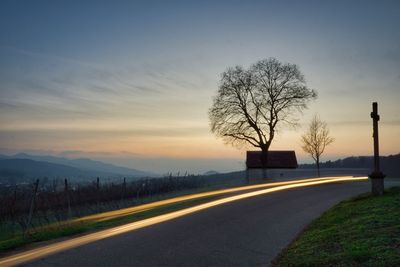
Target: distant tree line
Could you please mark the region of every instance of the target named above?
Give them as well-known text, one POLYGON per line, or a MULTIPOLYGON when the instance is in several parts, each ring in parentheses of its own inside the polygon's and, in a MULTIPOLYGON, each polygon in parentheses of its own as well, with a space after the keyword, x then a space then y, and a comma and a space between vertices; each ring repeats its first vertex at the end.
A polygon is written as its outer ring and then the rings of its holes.
MULTIPOLYGON (((328 161, 320 163, 320 168, 363 168, 372 169, 373 165, 373 156, 358 156, 356 157, 349 157, 341 159, 334 161, 328 161)), ((383 156, 380 157, 381 169, 387 176, 392 177, 396 177, 400 178, 400 153, 395 155, 383 156)), ((301 164, 298 168, 315 168, 315 164, 301 164)))

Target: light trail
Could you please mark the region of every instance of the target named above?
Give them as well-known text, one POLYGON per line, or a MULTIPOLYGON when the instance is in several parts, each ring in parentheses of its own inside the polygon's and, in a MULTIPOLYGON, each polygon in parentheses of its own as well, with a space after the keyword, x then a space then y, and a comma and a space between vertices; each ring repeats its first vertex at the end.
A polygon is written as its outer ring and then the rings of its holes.
MULTIPOLYGON (((87 222, 91 221, 95 222, 99 221, 103 221, 129 215, 151 209, 160 207, 166 205, 172 204, 184 201, 192 200, 207 197, 214 196, 231 193, 255 189, 293 184, 299 184, 297 183, 316 181, 333 179, 338 177, 325 177, 323 178, 310 178, 306 179, 289 181, 268 183, 252 185, 238 187, 205 192, 181 196, 159 201, 127 208, 95 214, 67 221, 65 224, 80 222, 87 222)), ((341 178, 349 178, 353 176, 344 176, 341 178)))
POLYGON ((336 182, 357 181, 363 181, 368 179, 368 177, 345 177, 335 178, 331 177, 326 179, 310 181, 308 178, 307 181, 287 184, 245 193, 224 198, 212 201, 206 203, 150 218, 120 226, 79 237, 74 238, 45 246, 0 259, 0 267, 17 265, 29 261, 47 256, 58 252, 87 244, 96 241, 128 232, 177 218, 212 207, 239 200, 274 192, 295 188, 304 187, 336 182))
MULTIPOLYGON (((302 182, 314 181, 331 179, 336 177, 325 177, 321 178, 310 178, 298 180, 279 182, 275 182, 252 185, 217 190, 191 194, 167 199, 131 207, 110 211, 94 214, 57 223, 56 226, 68 226, 72 225, 76 223, 89 222, 100 222, 110 220, 115 218, 127 216, 157 208, 167 205, 185 201, 220 195, 237 192, 255 189, 278 186, 283 185, 292 184, 296 184, 302 182)), ((50 228, 53 226, 51 224, 43 227, 43 229, 50 228)), ((345 177, 352 177, 350 176, 342 176, 345 177)))

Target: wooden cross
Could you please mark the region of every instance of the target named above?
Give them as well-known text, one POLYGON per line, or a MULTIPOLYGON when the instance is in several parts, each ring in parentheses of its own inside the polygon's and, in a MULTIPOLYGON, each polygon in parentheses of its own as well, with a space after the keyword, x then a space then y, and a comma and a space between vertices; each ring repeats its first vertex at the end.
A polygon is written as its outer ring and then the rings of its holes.
POLYGON ((378 104, 377 102, 373 102, 373 110, 371 113, 371 117, 373 120, 373 131, 374 151, 374 172, 380 172, 379 152, 379 146, 378 127, 378 122, 380 119, 380 117, 378 113, 378 104))
POLYGON ((373 102, 372 106, 373 110, 371 113, 371 117, 373 120, 373 129, 374 151, 374 170, 370 175, 372 186, 372 193, 375 195, 382 195, 384 190, 384 184, 383 179, 385 176, 380 170, 379 149, 378 125, 378 123, 379 119, 380 121, 380 117, 378 113, 378 106, 377 102, 373 102))

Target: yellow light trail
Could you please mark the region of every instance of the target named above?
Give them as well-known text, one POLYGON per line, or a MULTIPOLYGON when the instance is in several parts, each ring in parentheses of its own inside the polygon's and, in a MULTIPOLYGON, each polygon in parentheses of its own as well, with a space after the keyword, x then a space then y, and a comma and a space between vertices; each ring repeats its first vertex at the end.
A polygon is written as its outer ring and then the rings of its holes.
MULTIPOLYGON (((79 223, 98 222, 110 220, 115 218, 122 217, 135 214, 168 205, 185 201, 226 194, 255 189, 278 186, 290 184, 296 184, 302 182, 314 181, 331 179, 336 177, 324 177, 322 178, 310 178, 298 180, 278 182, 274 182, 252 185, 217 190, 191 194, 153 202, 149 203, 126 208, 94 214, 86 216, 57 223, 56 226, 70 226, 79 223)), ((44 229, 53 227, 53 224, 42 227, 43 231, 44 229)), ((349 176, 342 176, 345 177, 351 177, 349 176)))
MULTIPOLYGON (((297 183, 316 181, 333 179, 338 177, 325 177, 323 178, 310 178, 306 179, 289 181, 268 183, 252 185, 238 187, 205 192, 181 196, 159 201, 127 208, 95 214, 71 220, 65 223, 68 224, 78 222, 99 221, 103 221, 129 215, 151 209, 160 207, 166 205, 172 204, 184 201, 192 200, 207 197, 214 196, 231 193, 255 189, 293 184, 299 184, 297 183)), ((344 176, 341 178, 349 178, 352 176, 344 176)))
POLYGON ((65 250, 84 245, 89 243, 135 230, 170 220, 212 207, 239 200, 261 195, 293 188, 305 187, 329 183, 351 181, 363 181, 368 179, 368 177, 342 177, 336 178, 333 177, 325 179, 316 179, 299 182, 282 185, 232 196, 212 201, 206 203, 165 214, 120 226, 79 237, 74 238, 45 246, 0 259, 0 267, 11 266, 23 263, 37 259, 65 250))

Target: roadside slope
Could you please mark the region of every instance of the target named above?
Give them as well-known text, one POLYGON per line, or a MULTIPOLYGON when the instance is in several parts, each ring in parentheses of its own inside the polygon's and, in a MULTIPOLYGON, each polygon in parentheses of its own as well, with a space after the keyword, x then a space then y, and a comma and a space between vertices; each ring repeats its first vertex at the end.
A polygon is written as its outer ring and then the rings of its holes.
POLYGON ((276 260, 273 266, 387 266, 400 266, 400 186, 386 190, 385 195, 378 197, 373 197, 368 193, 346 201, 342 202, 322 215, 309 226, 305 230, 276 260))

